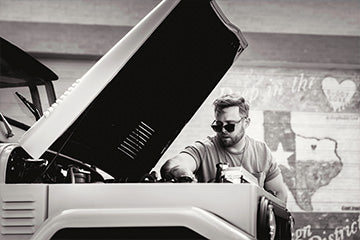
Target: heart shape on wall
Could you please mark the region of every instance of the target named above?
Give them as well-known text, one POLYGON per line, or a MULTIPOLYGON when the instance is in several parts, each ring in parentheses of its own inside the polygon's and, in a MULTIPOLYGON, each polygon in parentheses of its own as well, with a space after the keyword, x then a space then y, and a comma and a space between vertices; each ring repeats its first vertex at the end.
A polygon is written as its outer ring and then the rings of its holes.
POLYGON ((340 111, 344 109, 346 105, 350 103, 351 99, 355 93, 356 89, 356 85, 353 81, 348 79, 343 81, 339 84, 337 80, 335 78, 331 77, 327 77, 322 80, 322 89, 329 103, 333 110, 334 111, 340 111))

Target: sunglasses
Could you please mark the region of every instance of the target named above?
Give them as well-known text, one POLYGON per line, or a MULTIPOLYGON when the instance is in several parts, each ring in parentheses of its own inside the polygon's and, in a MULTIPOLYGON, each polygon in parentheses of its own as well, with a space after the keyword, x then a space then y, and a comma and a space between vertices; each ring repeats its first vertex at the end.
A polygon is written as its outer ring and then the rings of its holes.
POLYGON ((224 124, 223 122, 215 120, 214 121, 211 126, 212 129, 216 132, 222 132, 223 127, 227 132, 232 133, 235 129, 235 125, 241 122, 243 120, 241 119, 246 119, 246 117, 242 117, 239 121, 234 121, 236 122, 224 124))

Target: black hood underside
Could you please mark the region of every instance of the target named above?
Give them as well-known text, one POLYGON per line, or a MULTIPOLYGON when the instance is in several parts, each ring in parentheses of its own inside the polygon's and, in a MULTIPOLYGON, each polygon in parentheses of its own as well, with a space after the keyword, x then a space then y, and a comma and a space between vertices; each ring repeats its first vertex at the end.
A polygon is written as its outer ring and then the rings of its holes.
POLYGON ((138 181, 143 174, 149 172, 167 148, 214 88, 232 64, 236 55, 246 46, 241 46, 238 35, 228 29, 216 13, 208 0, 185 0, 180 2, 144 43, 112 80, 63 135, 49 149, 57 151, 102 169, 121 181, 138 181))

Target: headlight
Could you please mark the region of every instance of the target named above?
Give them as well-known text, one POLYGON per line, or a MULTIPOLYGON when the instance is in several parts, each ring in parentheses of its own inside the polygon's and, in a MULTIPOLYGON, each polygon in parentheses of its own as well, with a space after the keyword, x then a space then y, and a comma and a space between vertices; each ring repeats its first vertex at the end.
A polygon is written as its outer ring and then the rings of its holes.
POLYGON ((295 240, 295 229, 294 224, 295 226, 295 221, 293 217, 291 215, 289 218, 290 226, 290 228, 291 240, 295 240))
POLYGON ((269 230, 270 240, 274 240, 275 239, 276 231, 276 224, 275 215, 273 209, 273 207, 270 203, 268 206, 268 212, 267 214, 268 218, 269 230))
POLYGON ((260 240, 273 240, 275 239, 276 231, 276 223, 275 214, 273 209, 273 205, 264 197, 262 197, 260 201, 258 212, 257 231, 257 238, 260 240))

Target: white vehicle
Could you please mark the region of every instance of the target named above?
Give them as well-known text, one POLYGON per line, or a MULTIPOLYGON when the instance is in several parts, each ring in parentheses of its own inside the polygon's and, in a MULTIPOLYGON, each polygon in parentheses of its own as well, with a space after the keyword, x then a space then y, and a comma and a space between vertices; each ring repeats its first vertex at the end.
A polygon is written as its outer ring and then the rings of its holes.
POLYGON ((293 221, 283 202, 253 183, 176 183, 159 181, 149 172, 167 148, 219 81, 240 53, 246 48, 247 44, 239 29, 228 21, 214 1, 202 0, 164 0, 92 67, 82 78, 78 80, 44 112, 40 119, 22 136, 18 143, 0 143, 0 240, 91 239, 164 239, 291 239, 293 221))

